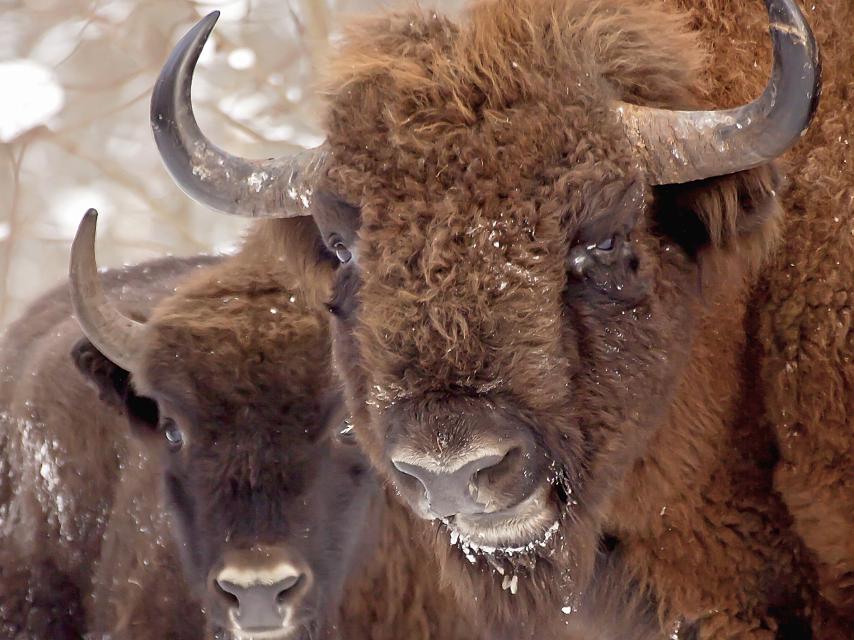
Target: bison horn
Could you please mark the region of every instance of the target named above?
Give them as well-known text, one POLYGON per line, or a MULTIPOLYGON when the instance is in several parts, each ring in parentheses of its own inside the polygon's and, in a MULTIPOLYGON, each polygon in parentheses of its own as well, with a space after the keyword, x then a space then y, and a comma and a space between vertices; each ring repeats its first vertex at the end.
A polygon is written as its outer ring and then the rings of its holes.
POLYGON ((714 111, 681 111, 647 107, 621 102, 616 106, 618 116, 655 184, 683 183, 746 170, 768 162, 777 157, 794 145, 807 128, 818 105, 821 86, 821 72, 818 48, 809 26, 794 0, 765 0, 770 22, 769 28, 773 44, 773 66, 771 78, 762 95, 749 104, 730 109, 714 111))
POLYGON ((75 315, 84 334, 103 355, 125 370, 132 371, 139 361, 138 352, 140 343, 140 335, 144 325, 123 315, 107 299, 100 285, 95 256, 95 241, 97 218, 97 211, 89 209, 81 220, 72 247, 69 273, 71 299, 75 315))
POLYGON ((323 168, 326 153, 323 146, 276 159, 250 160, 228 154, 209 141, 198 127, 191 104, 191 88, 193 73, 200 54, 220 14, 215 10, 197 23, 179 42, 171 53, 154 86, 151 103, 151 123, 156 143, 163 161, 174 180, 189 197, 209 207, 227 213, 253 217, 287 217, 308 215, 315 183, 323 168))

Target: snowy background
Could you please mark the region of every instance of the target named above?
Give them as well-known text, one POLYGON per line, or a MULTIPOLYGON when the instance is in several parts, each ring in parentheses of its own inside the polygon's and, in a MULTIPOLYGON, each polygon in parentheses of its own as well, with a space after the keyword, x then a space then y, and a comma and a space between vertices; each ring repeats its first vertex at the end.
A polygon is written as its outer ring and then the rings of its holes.
MULTIPOLYGON (((298 146, 312 146, 320 140, 317 104, 311 88, 315 69, 340 26, 354 14, 407 5, 403 0, 0 0, 0 327, 19 316, 30 301, 66 277, 70 241, 83 212, 92 205, 100 210, 98 256, 101 266, 118 266, 172 253, 180 255, 233 250, 246 222, 206 211, 183 196, 162 167, 147 123, 151 87, 171 48, 199 17, 216 8, 223 13, 200 61, 192 91, 201 128, 219 145, 236 154, 255 157, 274 156, 298 146)), ((461 3, 457 0, 442 0, 421 4, 451 11, 461 3)))

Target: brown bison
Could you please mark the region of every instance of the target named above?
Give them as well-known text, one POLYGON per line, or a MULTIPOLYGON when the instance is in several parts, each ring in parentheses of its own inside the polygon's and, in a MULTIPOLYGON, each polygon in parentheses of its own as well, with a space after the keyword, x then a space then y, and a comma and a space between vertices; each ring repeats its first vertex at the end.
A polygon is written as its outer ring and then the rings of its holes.
POLYGON ((65 287, 43 296, 7 334, 3 349, 3 423, 0 468, 0 637, 54 640, 77 638, 259 638, 304 640, 327 638, 474 638, 455 629, 461 624, 452 601, 437 588, 436 568, 420 549, 406 511, 386 507, 386 497, 345 426, 346 413, 329 365, 329 340, 325 320, 275 259, 258 261, 254 257, 170 259, 104 275, 107 293, 102 292, 94 259, 95 212, 83 218, 73 249, 70 295, 84 338, 73 320, 65 287))
POLYGON ((436 551, 459 593, 474 593, 480 611, 511 638, 638 637, 697 633, 704 638, 844 638, 854 623, 854 497, 851 455, 854 375, 851 301, 854 294, 854 177, 850 155, 854 5, 848 0, 815 3, 809 13, 825 52, 824 108, 808 131, 819 97, 820 65, 814 34, 794 0, 766 0, 767 15, 757 4, 702 0, 493 0, 476 4, 462 25, 423 10, 367 20, 350 29, 327 74, 326 143, 317 149, 275 160, 247 160, 228 155, 202 136, 188 100, 195 62, 216 18, 209 15, 178 44, 154 89, 151 123, 166 166, 188 195, 230 214, 294 219, 265 223, 263 247, 317 278, 319 296, 329 287, 335 364, 343 378, 360 445, 437 540, 436 551), (792 148, 788 181, 777 158, 792 148), (329 257, 340 263, 329 276, 329 257))

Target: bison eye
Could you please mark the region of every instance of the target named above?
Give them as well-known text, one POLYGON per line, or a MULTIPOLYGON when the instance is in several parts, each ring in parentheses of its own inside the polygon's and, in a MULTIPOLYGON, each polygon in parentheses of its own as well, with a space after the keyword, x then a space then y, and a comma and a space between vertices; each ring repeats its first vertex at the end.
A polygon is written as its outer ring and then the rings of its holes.
POLYGON ((165 418, 162 425, 162 429, 171 450, 176 451, 183 445, 183 434, 175 421, 169 418, 165 418))
POLYGON ((619 233, 595 243, 582 243, 571 248, 567 257, 568 272, 571 276, 570 285, 583 283, 596 289, 616 300, 636 302, 646 294, 647 283, 640 270, 640 258, 638 246, 626 235, 619 233))
POLYGON ((610 237, 597 243, 594 248, 600 251, 607 252, 612 251, 615 245, 615 236, 610 236, 610 237))
POLYGON ((352 256, 351 252, 341 240, 337 240, 333 245, 333 249, 338 260, 341 264, 347 263, 351 260, 352 256))

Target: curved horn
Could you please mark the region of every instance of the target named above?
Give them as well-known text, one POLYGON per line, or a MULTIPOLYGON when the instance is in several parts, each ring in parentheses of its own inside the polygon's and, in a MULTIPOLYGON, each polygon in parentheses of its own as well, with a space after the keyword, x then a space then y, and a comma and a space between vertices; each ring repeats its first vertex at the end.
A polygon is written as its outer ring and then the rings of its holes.
POLYGON ((810 28, 794 0, 765 0, 770 22, 769 28, 773 44, 773 68, 770 80, 761 96, 749 104, 730 109, 714 111, 684 111, 645 107, 622 102, 616 105, 617 114, 655 184, 680 183, 733 173, 759 166, 777 157, 794 145, 807 128, 817 108, 821 86, 821 70, 818 48, 810 28))
POLYGON ((151 102, 151 125, 159 152, 173 179, 189 197, 211 208, 227 213, 252 217, 287 217, 308 215, 315 183, 323 167, 326 154, 323 145, 286 157, 262 160, 250 160, 228 154, 209 141, 198 127, 191 104, 191 83, 197 60, 219 16, 219 11, 214 11, 197 23, 179 42, 171 53, 154 86, 151 102))
POLYGON ((71 299, 75 315, 84 334, 103 355, 125 370, 132 371, 139 359, 140 334, 144 325, 123 315, 107 300, 100 285, 95 256, 95 243, 97 211, 89 208, 81 221, 72 245, 69 274, 71 299))

